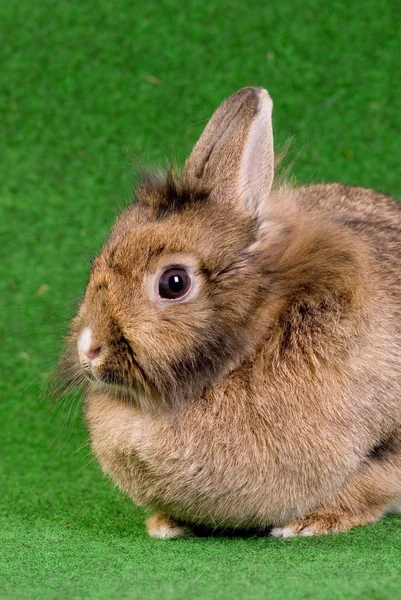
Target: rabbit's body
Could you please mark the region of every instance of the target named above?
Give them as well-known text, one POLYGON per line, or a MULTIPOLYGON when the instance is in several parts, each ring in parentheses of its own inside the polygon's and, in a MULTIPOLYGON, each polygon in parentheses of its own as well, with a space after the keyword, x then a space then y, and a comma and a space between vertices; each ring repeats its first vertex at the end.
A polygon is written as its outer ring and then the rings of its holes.
MULTIPOLYGON (((95 391, 87 396, 87 416, 94 450, 106 473, 140 505, 160 511, 181 521, 221 527, 265 527, 284 524, 336 499, 356 477, 366 478, 379 467, 378 482, 386 483, 379 494, 387 505, 398 491, 401 499, 401 281, 398 277, 401 252, 401 209, 393 200, 368 190, 331 185, 300 188, 296 193, 301 210, 310 212, 316 228, 316 218, 329 219, 352 231, 347 250, 352 253, 352 237, 363 238, 374 251, 368 263, 360 264, 367 269, 366 330, 355 342, 352 359, 347 356, 318 357, 315 350, 320 340, 314 338, 296 363, 275 355, 283 349, 271 347, 276 343, 267 337, 256 358, 236 369, 198 401, 180 404, 172 410, 148 411, 95 391), (306 367, 308 351, 316 365, 306 367), (333 360, 339 361, 334 373, 333 360)), ((330 355, 330 331, 325 331, 321 343, 330 355)), ((372 519, 378 514, 371 506, 372 519)))
POLYGON ((333 184, 272 191, 273 159, 270 100, 265 91, 248 87, 224 102, 214 115, 187 162, 181 180, 169 178, 146 182, 138 189, 137 202, 120 217, 100 256, 95 260, 85 299, 73 324, 68 361, 89 376, 86 414, 94 451, 106 473, 138 504, 162 513, 149 521, 149 533, 163 538, 184 534, 182 524, 195 523, 218 527, 274 527, 273 535, 302 535, 340 531, 376 520, 401 501, 401 208, 394 200, 373 191, 333 184))

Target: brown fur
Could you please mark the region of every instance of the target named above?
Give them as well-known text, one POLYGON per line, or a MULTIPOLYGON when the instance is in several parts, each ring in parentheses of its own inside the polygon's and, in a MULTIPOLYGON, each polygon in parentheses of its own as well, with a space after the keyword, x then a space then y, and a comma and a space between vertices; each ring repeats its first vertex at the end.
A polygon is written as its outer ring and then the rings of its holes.
POLYGON ((272 179, 271 105, 265 91, 247 87, 225 101, 212 118, 189 159, 181 178, 171 175, 144 180, 137 194, 138 202, 120 216, 100 256, 94 262, 85 298, 72 326, 67 361, 75 373, 87 372, 86 414, 94 452, 106 473, 138 504, 162 513, 150 523, 166 527, 168 520, 219 527, 275 527, 274 535, 293 535, 341 531, 376 520, 401 499, 401 209, 393 199, 370 190, 336 184, 270 191, 272 179), (187 301, 160 304, 152 293, 160 269, 170 264, 184 264, 193 271, 197 288, 187 301), (101 349, 94 376, 78 356, 77 340, 84 327, 92 328, 92 347, 101 349))

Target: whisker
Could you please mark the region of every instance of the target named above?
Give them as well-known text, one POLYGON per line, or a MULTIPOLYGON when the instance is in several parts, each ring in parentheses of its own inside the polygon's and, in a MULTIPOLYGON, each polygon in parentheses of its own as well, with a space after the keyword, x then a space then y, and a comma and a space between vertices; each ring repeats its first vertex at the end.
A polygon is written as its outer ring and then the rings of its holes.
POLYGON ((60 340, 60 344, 62 343, 62 339, 59 332, 44 332, 38 331, 36 332, 34 331, 30 333, 23 335, 15 335, 11 338, 11 334, 7 334, 3 336, 0 337, 0 341, 8 340, 6 339, 9 338, 19 340, 30 339, 31 337, 46 336, 52 336, 60 340))
POLYGON ((10 308, 8 309, 0 309, 0 312, 31 312, 40 313, 45 315, 48 317, 56 317, 64 320, 68 322, 71 320, 67 317, 56 313, 50 313, 46 311, 37 309, 25 308, 10 308))
POLYGON ((91 464, 95 462, 95 457, 91 457, 93 458, 86 464, 81 468, 78 471, 78 473, 82 472, 85 469, 91 464))
POLYGON ((95 248, 88 246, 84 244, 76 243, 72 244, 66 244, 59 247, 64 249, 67 248, 75 248, 75 247, 79 248, 84 248, 88 250, 90 250, 96 253, 100 252, 99 251, 99 248, 95 248))
MULTIPOLYGON (((90 441, 85 441, 87 442, 82 443, 77 449, 72 452, 72 455, 74 455, 76 454, 86 447, 90 447, 90 441)), ((90 453, 88 453, 87 455, 88 457, 90 453)))
POLYGON ((104 242, 99 241, 95 236, 88 232, 86 232, 86 236, 87 235, 93 239, 99 246, 100 248, 104 242))

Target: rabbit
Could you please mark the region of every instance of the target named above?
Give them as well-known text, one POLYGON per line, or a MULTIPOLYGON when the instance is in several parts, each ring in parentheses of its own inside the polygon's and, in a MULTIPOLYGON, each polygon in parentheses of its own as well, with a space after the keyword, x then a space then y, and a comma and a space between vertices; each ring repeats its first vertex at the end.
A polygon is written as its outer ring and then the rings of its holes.
POLYGON ((334 183, 294 188, 284 182, 275 184, 271 97, 265 89, 248 86, 223 101, 206 126, 182 170, 144 174, 137 188, 135 202, 119 216, 100 254, 93 262, 85 296, 69 332, 63 365, 73 379, 81 379, 85 387, 85 415, 93 451, 105 473, 139 506, 154 514, 146 521, 150 536, 166 539, 193 535, 198 526, 216 529, 256 529, 280 538, 341 532, 379 520, 384 514, 401 508, 401 207, 393 198, 371 190, 334 183))

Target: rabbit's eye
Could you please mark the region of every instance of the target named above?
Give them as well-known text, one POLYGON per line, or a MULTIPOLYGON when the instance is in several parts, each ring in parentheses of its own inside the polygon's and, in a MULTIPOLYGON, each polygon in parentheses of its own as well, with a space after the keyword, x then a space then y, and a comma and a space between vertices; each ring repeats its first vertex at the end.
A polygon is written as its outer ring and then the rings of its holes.
POLYGON ((185 269, 181 268, 168 268, 161 276, 159 280, 159 295, 163 298, 172 300, 181 298, 187 294, 191 287, 191 277, 185 269))

